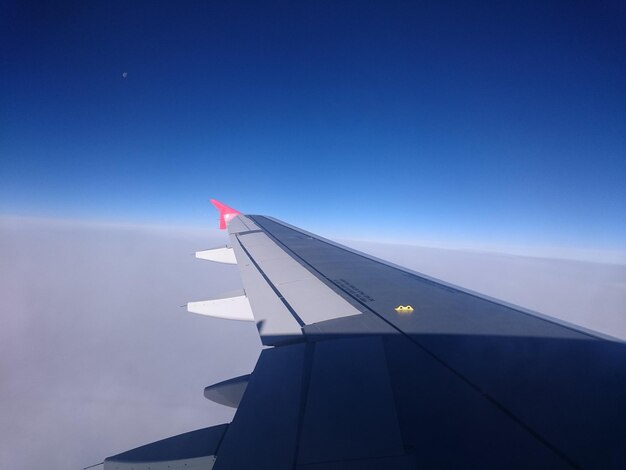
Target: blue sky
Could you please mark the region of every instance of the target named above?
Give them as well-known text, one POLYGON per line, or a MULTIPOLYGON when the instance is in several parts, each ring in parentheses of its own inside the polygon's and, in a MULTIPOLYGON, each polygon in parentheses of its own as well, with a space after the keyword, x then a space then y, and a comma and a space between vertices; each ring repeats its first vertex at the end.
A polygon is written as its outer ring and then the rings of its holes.
POLYGON ((199 225, 216 222, 207 200, 213 196, 245 212, 269 214, 321 233, 370 239, 483 241, 489 243, 579 246, 595 249, 626 249, 626 9, 623 2, 432 2, 184 2, 4 2, 0 16, 2 71, 0 78, 0 214, 115 220, 139 223, 199 225))

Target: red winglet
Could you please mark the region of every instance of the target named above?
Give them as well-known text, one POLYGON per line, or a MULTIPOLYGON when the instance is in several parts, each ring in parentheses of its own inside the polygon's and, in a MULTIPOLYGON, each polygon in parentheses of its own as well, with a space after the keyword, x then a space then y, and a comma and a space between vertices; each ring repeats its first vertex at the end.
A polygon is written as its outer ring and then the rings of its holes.
POLYGON ((227 228, 227 224, 233 218, 240 213, 240 212, 214 199, 211 199, 210 202, 216 207, 220 214, 220 224, 219 228, 223 230, 227 228))

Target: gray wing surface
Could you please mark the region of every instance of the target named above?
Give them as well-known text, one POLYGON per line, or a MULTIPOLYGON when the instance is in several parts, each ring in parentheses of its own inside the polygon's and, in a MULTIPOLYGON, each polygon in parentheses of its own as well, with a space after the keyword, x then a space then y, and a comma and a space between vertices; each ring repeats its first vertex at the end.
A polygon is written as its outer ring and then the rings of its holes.
POLYGON ((242 277, 244 289, 262 341, 266 347, 236 401, 237 413, 210 451, 214 469, 325 469, 506 468, 626 468, 626 344, 515 308, 376 259, 268 217, 239 215, 228 224, 230 240, 242 277))

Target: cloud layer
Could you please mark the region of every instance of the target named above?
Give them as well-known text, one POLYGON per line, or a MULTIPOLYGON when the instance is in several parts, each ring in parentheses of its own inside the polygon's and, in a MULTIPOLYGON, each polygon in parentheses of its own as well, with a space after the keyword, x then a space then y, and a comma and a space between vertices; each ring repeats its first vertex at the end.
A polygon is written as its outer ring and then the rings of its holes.
MULTIPOLYGON (((193 251, 225 244, 224 234, 214 230, 190 230, 182 228, 133 227, 22 219, 0 219, 0 297, 1 301, 0 358, 0 468, 81 468, 101 461, 105 457, 157 439, 231 420, 233 411, 205 400, 202 394, 203 386, 252 371, 261 344, 253 324, 210 319, 187 313, 180 305, 237 289, 241 286, 237 268, 195 260, 193 251)), ((354 247, 446 281, 626 339, 626 266, 357 242, 350 242, 354 247)))
POLYGON ((0 333, 0 443, 0 468, 81 468, 101 461, 105 457, 160 438, 230 420, 233 410, 211 403, 203 397, 203 388, 208 384, 252 371, 260 346, 255 326, 196 316, 179 307, 188 301, 202 299, 241 286, 237 268, 195 260, 191 252, 225 243, 224 235, 211 230, 207 232, 24 221, 3 221, 0 234, 2 322, 0 333))

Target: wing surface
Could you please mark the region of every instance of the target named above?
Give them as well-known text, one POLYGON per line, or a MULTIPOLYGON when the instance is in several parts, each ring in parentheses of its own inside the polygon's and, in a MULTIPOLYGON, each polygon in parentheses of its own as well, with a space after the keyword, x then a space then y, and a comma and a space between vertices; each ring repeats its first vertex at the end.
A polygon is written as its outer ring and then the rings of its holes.
POLYGON ((377 259, 269 217, 236 213, 227 222, 230 244, 240 269, 244 291, 265 348, 252 374, 245 378, 245 391, 227 402, 238 409, 212 454, 215 469, 309 469, 522 468, 626 468, 626 344, 479 295, 377 259))

